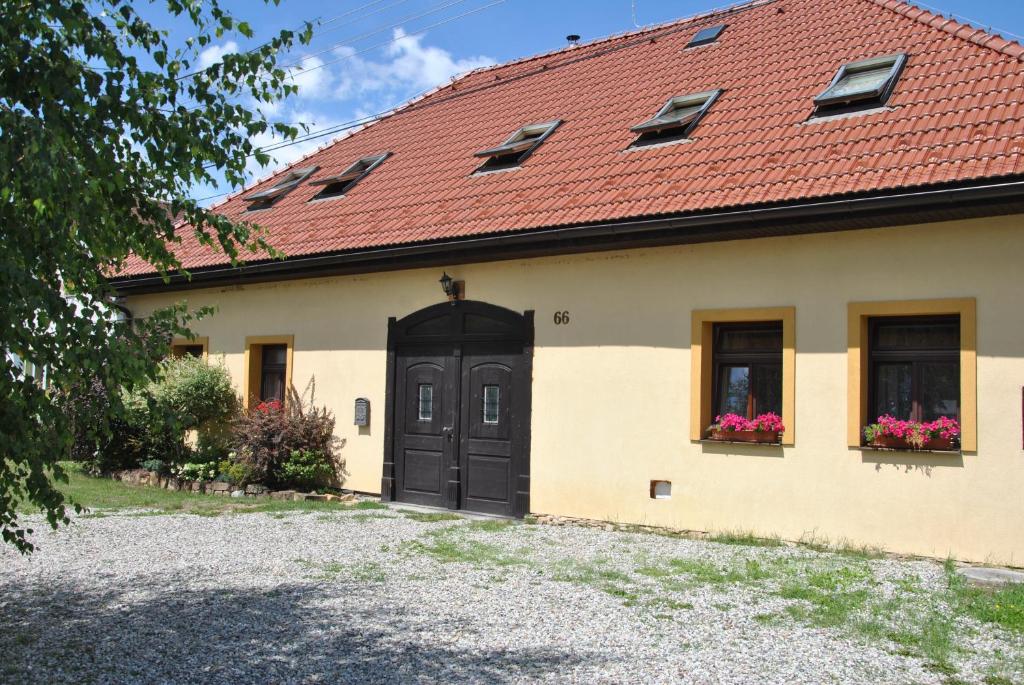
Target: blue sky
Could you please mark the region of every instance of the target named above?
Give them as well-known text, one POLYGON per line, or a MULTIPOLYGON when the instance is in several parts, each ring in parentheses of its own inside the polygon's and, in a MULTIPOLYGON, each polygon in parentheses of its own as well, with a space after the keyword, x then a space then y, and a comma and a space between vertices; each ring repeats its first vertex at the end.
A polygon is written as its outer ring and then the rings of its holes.
MULTIPOLYGON (((310 45, 282 57, 282 64, 294 64, 299 93, 269 112, 277 120, 306 123, 315 131, 383 112, 470 69, 563 47, 567 33, 580 34, 585 41, 633 29, 635 23, 642 26, 692 15, 728 4, 727 0, 282 0, 278 6, 254 0, 222 0, 222 4, 254 27, 256 34, 252 42, 230 35, 200 56, 208 64, 224 50, 244 50, 283 28, 295 27, 308 18, 323 20, 310 45)), ((1024 35, 1024 0, 929 0, 929 6, 1005 33, 1024 35)), ((331 140, 335 134, 274 151, 276 163, 264 170, 253 164, 252 173, 258 178, 331 140)), ((160 12, 160 2, 143 10, 155 24, 170 29, 172 42, 186 38, 188 25, 170 22, 160 12)), ((194 189, 194 197, 203 198, 230 189, 203 187, 194 189)))

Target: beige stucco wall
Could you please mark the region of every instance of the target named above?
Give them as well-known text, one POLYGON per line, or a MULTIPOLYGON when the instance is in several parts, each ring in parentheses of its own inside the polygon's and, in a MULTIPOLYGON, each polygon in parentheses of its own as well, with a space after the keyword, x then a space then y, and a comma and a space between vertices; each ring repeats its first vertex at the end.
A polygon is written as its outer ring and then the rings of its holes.
MULTIPOLYGON (((468 298, 536 313, 532 430, 532 510, 540 512, 705 530, 742 530, 794 539, 811 534, 856 544, 875 544, 899 552, 1024 565, 1024 453, 1021 446, 1021 389, 1024 384, 1024 279, 1021 216, 920 226, 445 267, 452 276, 466 281, 468 298), (978 452, 961 456, 852 451, 846 445, 847 303, 853 301, 934 298, 977 298, 978 452), (796 442, 788 448, 701 444, 689 441, 690 313, 695 308, 796 306, 796 442), (671 500, 649 499, 650 479, 672 480, 671 500), (554 326, 553 313, 570 311, 570 324, 554 326)), ((383 449, 387 316, 400 317, 441 300, 439 268, 135 297, 128 303, 138 316, 177 299, 220 309, 195 329, 209 338, 211 358, 221 356, 241 386, 244 340, 247 335, 295 334, 294 383, 300 391, 315 373, 318 399, 336 412, 352 489, 379 492, 383 449), (368 430, 352 426, 353 400, 362 395, 371 399, 372 421, 368 430)))

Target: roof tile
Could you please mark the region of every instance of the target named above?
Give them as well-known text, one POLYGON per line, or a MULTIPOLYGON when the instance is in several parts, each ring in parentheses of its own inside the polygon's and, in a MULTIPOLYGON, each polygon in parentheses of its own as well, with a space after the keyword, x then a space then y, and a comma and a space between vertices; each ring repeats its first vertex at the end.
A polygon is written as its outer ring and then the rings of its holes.
MULTIPOLYGON (((294 164, 320 167, 309 181, 337 173, 360 157, 388 150, 394 154, 344 197, 308 203, 320 188, 304 183, 264 211, 249 213, 240 192, 216 208, 230 218, 257 222, 269 231, 269 241, 290 256, 304 255, 561 226, 893 190, 908 186, 971 181, 1024 172, 1024 67, 1022 46, 897 0, 759 0, 726 12, 677 22, 472 72, 294 164), (909 60, 886 109, 826 120, 810 120, 814 99, 846 61, 905 51, 909 60), (670 97, 716 88, 725 90, 685 143, 632 149, 630 126, 651 117, 670 97), (498 144, 522 125, 557 118, 565 122, 516 170, 475 176, 476 151, 498 144), (724 22, 730 27, 716 43, 693 49, 683 49, 696 28, 724 22)), ((185 266, 193 269, 223 264, 225 259, 187 236, 175 250, 185 266)), ((121 276, 152 273, 150 265, 133 257, 121 276)), ((270 186, 282 172, 252 187, 270 186)))

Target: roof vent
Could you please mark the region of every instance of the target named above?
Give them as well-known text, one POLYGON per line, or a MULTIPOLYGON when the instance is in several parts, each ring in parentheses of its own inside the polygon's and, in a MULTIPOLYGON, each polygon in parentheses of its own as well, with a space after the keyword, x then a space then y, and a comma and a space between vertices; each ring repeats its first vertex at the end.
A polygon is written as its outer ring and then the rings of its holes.
POLYGON ((663 106, 653 118, 631 127, 631 131, 640 134, 632 145, 639 146, 675 141, 686 138, 713 103, 724 92, 720 89, 683 96, 673 97, 663 106))
POLYGON ((270 187, 246 196, 244 200, 253 203, 248 207, 248 211, 268 208, 317 170, 317 166, 311 166, 291 170, 270 187))
POLYGON ((573 47, 578 46, 581 36, 577 34, 570 34, 566 36, 566 40, 568 41, 569 45, 573 47))
POLYGON ((715 42, 728 25, 726 24, 721 24, 715 26, 704 28, 697 32, 686 46, 687 48, 699 46, 715 42))
POLYGON ((352 164, 340 174, 312 181, 310 185, 321 185, 325 187, 312 199, 316 200, 342 196, 351 190, 355 185, 389 157, 393 153, 385 152, 378 154, 361 158, 352 164))
POLYGON ((528 125, 519 129, 510 136, 501 145, 474 153, 476 157, 486 158, 485 162, 474 173, 518 167, 560 124, 560 119, 548 122, 528 125))

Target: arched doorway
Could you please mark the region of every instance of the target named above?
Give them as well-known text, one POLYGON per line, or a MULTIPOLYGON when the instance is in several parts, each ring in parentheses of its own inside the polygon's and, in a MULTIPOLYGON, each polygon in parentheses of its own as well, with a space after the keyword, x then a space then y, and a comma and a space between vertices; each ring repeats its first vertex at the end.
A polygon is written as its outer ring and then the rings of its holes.
POLYGON ((398 320, 389 318, 385 453, 381 499, 520 517, 529 512, 529 465, 533 330, 533 311, 519 313, 482 302, 458 301, 434 305, 398 320))

